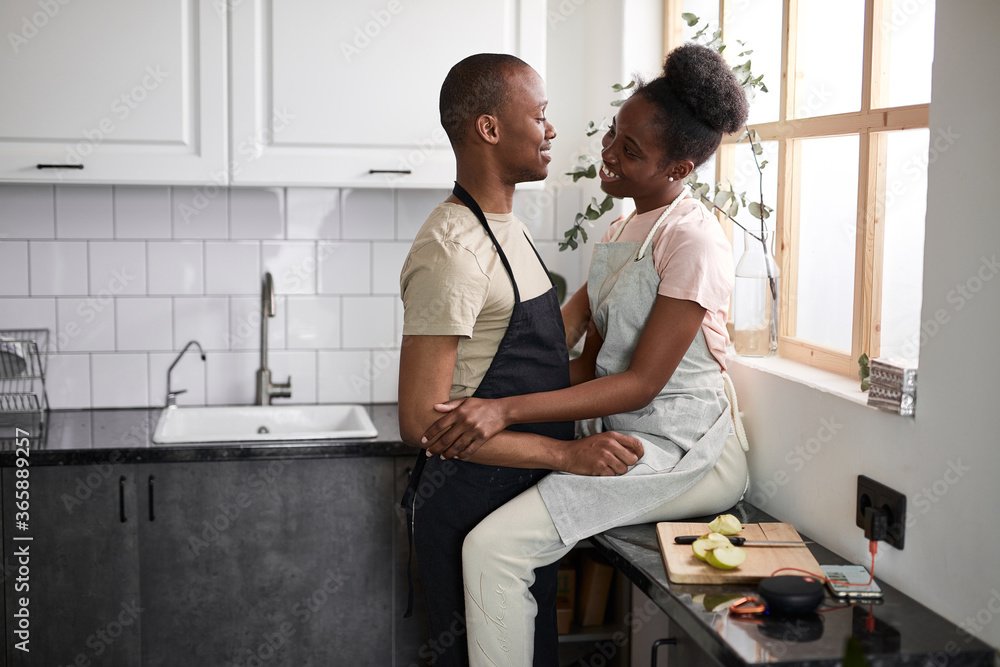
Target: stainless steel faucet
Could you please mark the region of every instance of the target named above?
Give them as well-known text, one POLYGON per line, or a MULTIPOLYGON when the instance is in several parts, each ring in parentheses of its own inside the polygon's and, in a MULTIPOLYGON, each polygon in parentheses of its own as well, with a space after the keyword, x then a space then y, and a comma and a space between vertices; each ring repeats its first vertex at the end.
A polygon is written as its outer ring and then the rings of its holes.
POLYGON ((196 340, 190 340, 177 356, 168 369, 167 388, 167 393, 165 403, 166 407, 176 406, 176 397, 180 394, 184 393, 188 390, 184 389, 174 391, 171 388, 172 385, 171 378, 172 371, 183 356, 192 345, 197 347, 203 362, 207 358, 202 348, 196 340))
POLYGON ((267 366, 268 347, 268 319, 276 315, 273 281, 271 274, 267 271, 263 277, 261 304, 261 334, 260 367, 257 372, 255 405, 270 405, 273 398, 291 398, 291 377, 284 383, 271 383, 271 372, 267 366))

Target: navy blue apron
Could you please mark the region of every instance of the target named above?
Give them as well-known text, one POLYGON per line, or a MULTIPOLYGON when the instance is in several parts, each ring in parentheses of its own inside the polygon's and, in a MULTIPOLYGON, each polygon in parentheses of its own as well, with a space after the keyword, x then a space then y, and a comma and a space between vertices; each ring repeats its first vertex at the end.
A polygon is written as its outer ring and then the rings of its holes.
MULTIPOLYGON (((436 657, 434 665, 468 665, 468 652, 465 634, 464 598, 461 551, 465 536, 488 514, 532 486, 550 471, 489 466, 436 456, 428 457, 420 450, 402 501, 411 529, 411 542, 416 551, 418 573, 423 588, 430 625, 430 641, 436 657)), ((486 399, 561 389, 570 386, 569 363, 564 327, 554 286, 540 296, 522 302, 510 264, 476 201, 457 182, 453 192, 476 216, 489 235, 510 278, 514 294, 514 304, 508 326, 490 366, 473 396, 486 399)), ((534 644, 534 665, 542 667, 558 666, 558 643, 555 605, 558 562, 536 570, 536 581, 530 589, 538 605, 534 644)), ((513 425, 508 430, 534 433, 562 440, 573 440, 574 430, 572 421, 513 425)))

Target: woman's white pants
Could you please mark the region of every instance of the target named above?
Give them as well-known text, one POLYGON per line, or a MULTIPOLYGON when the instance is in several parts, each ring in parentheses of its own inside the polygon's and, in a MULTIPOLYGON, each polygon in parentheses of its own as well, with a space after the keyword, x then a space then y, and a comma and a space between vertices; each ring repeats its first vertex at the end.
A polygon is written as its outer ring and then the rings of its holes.
MULTIPOLYGON (((502 665, 525 667, 531 666, 536 603, 527 589, 534 583, 534 569, 559 561, 575 544, 563 544, 537 489, 533 487, 493 512, 468 534, 463 546, 463 566, 470 663, 472 667, 502 665)), ((633 524, 676 520, 713 514, 732 507, 742 497, 748 479, 745 455, 736 437, 730 436, 716 466, 688 491, 656 509, 629 522, 633 524)))

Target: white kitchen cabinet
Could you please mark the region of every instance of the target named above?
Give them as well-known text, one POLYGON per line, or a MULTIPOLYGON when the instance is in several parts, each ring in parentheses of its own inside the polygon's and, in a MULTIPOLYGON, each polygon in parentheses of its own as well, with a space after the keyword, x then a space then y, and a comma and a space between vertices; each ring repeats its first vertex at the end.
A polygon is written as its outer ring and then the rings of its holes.
POLYGON ((140 3, 133 0, 104 0, 94 3, 59 0, 4 0, 0 5, 0 23, 6 36, 0 54, 0 180, 81 183, 224 183, 226 179, 226 3, 219 0, 160 0, 140 3), (40 169, 37 165, 64 165, 40 169))
POLYGON ((231 176, 236 185, 310 185, 364 187, 448 187, 454 178, 454 158, 438 117, 438 97, 441 84, 450 67, 467 55, 480 52, 514 53, 545 74, 546 0, 439 0, 417 3, 400 0, 358 0, 346 3, 317 0, 247 0, 231 3, 231 176))

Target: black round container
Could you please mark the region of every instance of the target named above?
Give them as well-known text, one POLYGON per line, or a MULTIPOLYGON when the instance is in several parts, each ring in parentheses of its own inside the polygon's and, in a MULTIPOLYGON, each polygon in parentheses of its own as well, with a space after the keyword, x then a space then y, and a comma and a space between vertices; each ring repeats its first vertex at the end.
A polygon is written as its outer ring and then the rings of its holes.
POLYGON ((784 614, 806 614, 815 611, 824 598, 824 591, 822 582, 814 577, 804 576, 776 576, 764 579, 759 583, 758 592, 768 606, 769 613, 784 614))

